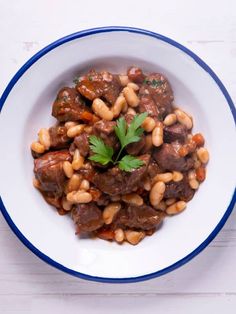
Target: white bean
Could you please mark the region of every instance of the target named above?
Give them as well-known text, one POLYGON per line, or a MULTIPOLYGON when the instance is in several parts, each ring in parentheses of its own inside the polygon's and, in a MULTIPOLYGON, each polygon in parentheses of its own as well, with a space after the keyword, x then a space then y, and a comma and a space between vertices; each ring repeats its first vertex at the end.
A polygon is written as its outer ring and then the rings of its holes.
POLYGON ((113 203, 111 203, 104 208, 103 215, 103 219, 106 225, 107 224, 111 224, 115 215, 118 213, 121 208, 121 204, 117 202, 113 203))
POLYGON ((73 177, 72 176, 74 171, 73 170, 72 164, 68 161, 64 161, 63 164, 63 168, 65 175, 69 178, 73 177))
POLYGON ((120 228, 119 228, 115 230, 114 233, 114 237, 116 241, 116 242, 120 243, 124 241, 125 237, 124 231, 120 228))
POLYGON ((139 103, 139 99, 138 97, 132 88, 128 87, 126 87, 123 89, 123 93, 126 100, 129 106, 133 107, 137 107, 139 103))
POLYGON ((119 95, 114 104, 112 108, 111 109, 111 110, 113 113, 114 118, 118 117, 120 113, 126 104, 126 100, 124 96, 122 94, 120 95, 119 95))
POLYGON ((167 206, 169 206, 176 202, 176 199, 174 198, 170 198, 165 201, 167 202, 165 202, 167 206))
POLYGON ((133 82, 131 82, 127 84, 127 87, 129 87, 133 89, 134 91, 138 91, 139 90, 139 86, 133 82))
POLYGON ((167 206, 166 213, 169 215, 173 215, 177 214, 182 211, 186 208, 187 203, 183 201, 179 201, 175 203, 168 207, 167 206))
POLYGON ((143 205, 143 200, 141 196, 136 193, 129 193, 131 194, 127 194, 122 196, 122 200, 127 203, 135 204, 135 205, 139 206, 143 205))
POLYGON ((158 122, 155 128, 153 129, 152 134, 152 142, 154 146, 158 147, 163 144, 163 126, 161 122, 158 122))
POLYGON ((72 207, 72 203, 70 202, 65 198, 63 198, 62 201, 62 206, 64 210, 69 211, 70 211, 72 207))
POLYGON ((84 179, 83 179, 80 185, 80 189, 83 190, 87 191, 88 190, 90 189, 90 184, 88 180, 84 179))
POLYGON ((165 126, 170 126, 174 124, 177 120, 176 114, 170 114, 166 116, 163 122, 165 126))
POLYGON ((73 191, 67 194, 67 201, 71 202, 72 203, 88 203, 92 201, 92 195, 90 193, 83 191, 73 191))
POLYGON ((145 233, 143 232, 136 231, 130 230, 126 230, 125 233, 126 240, 131 244, 134 245, 138 244, 145 236, 145 233))
POLYGON ((82 179, 81 175, 77 174, 73 174, 69 181, 67 185, 66 190, 69 192, 75 191, 79 189, 82 179))
POLYGON ((130 81, 127 75, 119 75, 119 78, 122 86, 125 87, 130 81))
POLYGON ((67 136, 71 138, 73 138, 79 135, 83 132, 85 125, 79 124, 81 125, 77 125, 70 127, 67 131, 67 136))
POLYGON ((84 157, 80 155, 80 153, 78 149, 76 149, 74 153, 72 165, 73 169, 76 170, 80 169, 83 166, 84 162, 84 157))
POLYGON ((199 148, 197 151, 197 155, 200 161, 205 164, 209 161, 209 153, 207 149, 203 147, 199 148))
POLYGON ((175 112, 178 122, 179 122, 184 125, 185 125, 187 129, 191 129, 193 125, 192 120, 185 112, 179 109, 177 109, 173 112, 175 112))
POLYGON ((104 101, 98 98, 95 98, 92 104, 92 108, 95 114, 101 118, 105 120, 110 121, 114 118, 113 113, 105 103, 104 101))
POLYGON ((78 125, 78 123, 73 121, 69 121, 65 123, 65 127, 68 129, 77 125, 78 125))
POLYGON ((49 149, 51 144, 50 135, 48 129, 44 128, 40 129, 40 130, 38 134, 39 140, 39 141, 45 148, 47 150, 49 149))
POLYGON ((189 179, 189 184, 192 189, 197 190, 199 187, 199 182, 195 179, 191 179, 190 181, 189 179))
POLYGON ((169 182, 173 180, 173 174, 170 172, 165 172, 167 173, 162 173, 158 174, 153 178, 153 182, 161 181, 165 183, 169 182))
POLYGON ((155 183, 152 188, 149 194, 149 196, 150 202, 152 206, 157 207, 160 202, 162 199, 164 195, 165 189, 166 187, 164 182, 160 181, 156 183, 155 183))
POLYGON ((33 142, 31 145, 31 147, 32 151, 37 152, 35 153, 41 154, 45 152, 45 148, 44 145, 43 145, 38 142, 33 142))
POLYGON ((143 129, 147 132, 151 132, 154 128, 156 124, 155 120, 154 119, 150 117, 146 117, 143 123, 142 124, 143 129))
POLYGON ((183 178, 183 174, 182 173, 177 171, 173 171, 172 175, 173 174, 172 180, 175 182, 178 182, 182 180, 183 178))

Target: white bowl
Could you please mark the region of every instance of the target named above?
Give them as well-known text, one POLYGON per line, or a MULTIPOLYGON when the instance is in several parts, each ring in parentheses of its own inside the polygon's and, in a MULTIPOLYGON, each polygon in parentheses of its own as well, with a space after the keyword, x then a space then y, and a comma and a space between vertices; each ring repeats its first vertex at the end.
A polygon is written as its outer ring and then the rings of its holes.
POLYGON ((79 277, 91 280, 107 282, 132 282, 152 278, 166 273, 184 264, 206 247, 223 226, 233 208, 236 196, 234 192, 235 184, 236 149, 235 144, 235 109, 231 99, 222 83, 209 67, 193 53, 186 48, 170 39, 152 32, 138 29, 122 27, 109 27, 89 30, 70 35, 51 44, 32 57, 15 75, 2 95, 1 102, 2 109, 0 130, 1 156, 0 170, 2 179, 0 185, 2 199, 1 210, 9 225, 22 242, 41 259, 59 269, 79 277), (160 72, 166 75, 173 87, 176 103, 194 117, 194 132, 202 132, 206 139, 206 145, 210 153, 210 161, 207 167, 207 178, 182 214, 165 219, 162 228, 151 237, 146 237, 138 246, 119 245, 101 240, 79 239, 74 233, 74 225, 69 217, 61 217, 44 200, 32 185, 33 170, 33 162, 30 152, 30 144, 35 138, 39 128, 52 125, 57 121, 51 115, 51 106, 57 92, 63 86, 70 85, 75 76, 92 68, 108 70, 119 73, 125 71, 127 67, 134 64, 139 66, 146 72, 160 72))

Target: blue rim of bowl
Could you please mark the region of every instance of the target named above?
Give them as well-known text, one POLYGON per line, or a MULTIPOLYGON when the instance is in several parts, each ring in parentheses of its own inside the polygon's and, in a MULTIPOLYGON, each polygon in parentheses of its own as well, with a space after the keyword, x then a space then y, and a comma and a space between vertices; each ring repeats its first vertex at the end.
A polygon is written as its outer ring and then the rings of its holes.
MULTIPOLYGON (((236 110, 229 94, 223 84, 217 76, 205 62, 203 61, 195 54, 187 48, 175 41, 167 37, 157 33, 143 29, 119 26, 110 26, 108 27, 101 27, 80 31, 64 37, 50 44, 41 50, 32 57, 22 66, 11 80, 4 91, 0 100, 0 110, 1 110, 11 90, 23 74, 39 59, 50 51, 63 44, 76 39, 95 34, 111 32, 129 32, 149 36, 165 42, 181 50, 189 56, 201 67, 208 73, 218 86, 223 94, 229 106, 236 124, 236 110)), ((156 272, 136 277, 120 278, 110 278, 93 276, 81 273, 68 268, 55 261, 37 249, 20 231, 14 223, 7 211, 3 203, 0 197, 0 209, 5 219, 12 230, 25 246, 41 259, 52 266, 71 275, 87 280, 99 282, 114 283, 129 283, 142 281, 158 277, 174 270, 185 264, 201 252, 215 237, 224 225, 232 211, 236 200, 236 190, 235 188, 232 198, 228 207, 222 218, 210 235, 193 251, 182 259, 167 267, 156 272)))

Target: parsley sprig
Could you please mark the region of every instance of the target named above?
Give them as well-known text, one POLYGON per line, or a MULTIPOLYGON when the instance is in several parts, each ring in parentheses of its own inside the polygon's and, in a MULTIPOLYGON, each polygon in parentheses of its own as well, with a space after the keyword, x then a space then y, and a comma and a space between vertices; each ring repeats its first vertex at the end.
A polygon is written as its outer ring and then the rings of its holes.
POLYGON ((120 160, 120 157, 125 147, 129 144, 134 143, 139 141, 144 130, 141 126, 144 120, 147 116, 147 113, 142 113, 135 116, 129 126, 127 124, 124 117, 119 118, 117 122, 117 126, 114 128, 116 136, 118 137, 121 147, 114 161, 112 158, 114 154, 113 148, 105 144, 102 139, 93 135, 89 137, 90 147, 94 154, 88 158, 91 160, 97 162, 103 165, 105 165, 111 162, 113 165, 118 164, 119 169, 129 172, 133 170, 131 169, 136 169, 143 165, 143 161, 133 156, 129 155, 123 156, 120 160))
POLYGON ((146 84, 152 86, 154 88, 156 88, 164 84, 164 81, 162 80, 158 80, 154 79, 150 80, 146 79, 144 80, 144 84, 146 84))

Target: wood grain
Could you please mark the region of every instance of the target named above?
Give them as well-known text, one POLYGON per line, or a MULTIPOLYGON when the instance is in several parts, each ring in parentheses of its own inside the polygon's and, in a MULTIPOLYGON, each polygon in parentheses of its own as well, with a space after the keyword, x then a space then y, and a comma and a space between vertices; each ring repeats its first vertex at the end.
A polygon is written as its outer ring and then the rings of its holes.
MULTIPOLYGON (((236 214, 235 210, 222 230, 208 248, 185 266, 165 276, 137 284, 103 284, 81 280, 60 272, 43 262, 31 253, 13 234, 0 214, 0 314, 33 313, 85 313, 157 313, 200 313, 234 313, 236 305, 236 273, 235 269, 236 251, 236 214)), ((235 102, 236 99, 236 3, 232 0, 221 2, 211 0, 171 1, 149 0, 137 5, 137 1, 115 1, 101 0, 97 2, 76 0, 42 1, 13 0, 8 2, 0 0, 0 24, 1 44, 0 55, 1 65, 0 94, 12 76, 27 59, 50 42, 65 35, 79 30, 98 26, 113 25, 127 25, 149 29, 168 36, 180 42, 198 54, 221 78, 235 102)))

